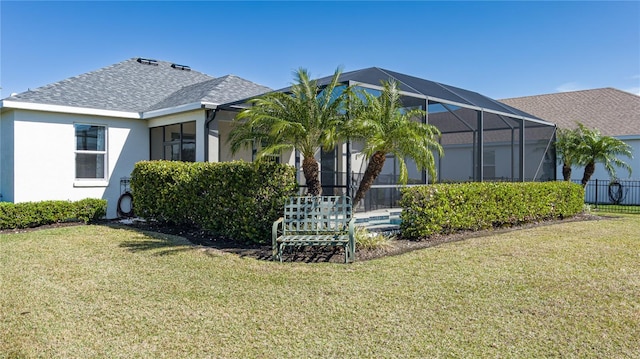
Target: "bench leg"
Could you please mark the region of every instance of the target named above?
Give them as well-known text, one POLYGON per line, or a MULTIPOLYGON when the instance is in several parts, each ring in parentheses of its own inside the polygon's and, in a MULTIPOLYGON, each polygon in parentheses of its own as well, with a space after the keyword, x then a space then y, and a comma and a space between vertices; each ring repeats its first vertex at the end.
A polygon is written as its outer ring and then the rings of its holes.
POLYGON ((282 243, 277 243, 275 247, 272 251, 272 259, 273 261, 280 260, 278 261, 282 262, 282 243))
POLYGON ((355 262, 355 251, 353 247, 352 249, 352 246, 348 244, 346 244, 344 248, 345 252, 345 263, 355 262))

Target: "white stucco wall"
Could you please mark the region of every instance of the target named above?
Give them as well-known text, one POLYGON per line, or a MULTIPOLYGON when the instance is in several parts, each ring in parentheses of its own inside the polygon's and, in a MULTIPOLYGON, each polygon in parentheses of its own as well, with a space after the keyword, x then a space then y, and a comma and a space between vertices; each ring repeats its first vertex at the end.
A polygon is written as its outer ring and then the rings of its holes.
POLYGON ((230 132, 234 125, 233 120, 237 113, 238 112, 222 110, 217 112, 213 121, 209 123, 208 148, 208 162, 226 162, 234 160, 238 160, 251 161, 251 148, 241 148, 236 154, 232 154, 228 142, 227 142, 230 132))
MULTIPOLYGON (((358 173, 364 173, 368 162, 364 155, 361 152, 363 146, 361 142, 355 141, 351 141, 351 167, 353 172, 358 173)), ((346 160, 344 166, 342 170, 346 171, 346 160)), ((346 148, 344 150, 346 153, 346 148)))
MULTIPOLYGON (((218 158, 219 162, 227 162, 235 160, 240 160, 250 162, 252 161, 252 152, 251 148, 241 148, 234 154, 231 153, 230 147, 227 141, 229 135, 234 125, 232 122, 222 120, 218 123, 219 135, 219 153, 218 158)), ((214 149, 210 148, 210 152, 214 149)), ((210 156, 210 162, 211 160, 211 154, 210 156)))
POLYGON ((149 132, 146 121, 104 117, 17 110, 14 116, 15 159, 13 180, 15 184, 13 202, 52 200, 79 200, 85 198, 102 198, 108 200, 107 218, 116 218, 116 206, 120 193, 120 178, 129 176, 136 162, 149 159, 149 132), (107 127, 107 181, 75 180, 75 123, 98 125, 107 127))

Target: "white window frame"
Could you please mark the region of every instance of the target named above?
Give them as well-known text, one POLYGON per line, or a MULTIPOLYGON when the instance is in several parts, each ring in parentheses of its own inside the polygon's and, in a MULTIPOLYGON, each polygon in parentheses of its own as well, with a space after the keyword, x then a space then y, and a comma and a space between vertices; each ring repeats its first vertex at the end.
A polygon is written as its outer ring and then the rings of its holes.
POLYGON ((109 176, 108 159, 108 137, 109 129, 107 125, 102 124, 77 122, 73 124, 74 137, 73 135, 74 143, 74 187, 104 187, 108 185, 109 176), (104 128, 104 150, 99 151, 87 150, 78 150, 77 145, 77 126, 85 126, 100 127, 104 128), (103 165, 104 171, 102 178, 78 178, 76 173, 77 165, 77 154, 88 154, 103 155, 104 161, 103 165))

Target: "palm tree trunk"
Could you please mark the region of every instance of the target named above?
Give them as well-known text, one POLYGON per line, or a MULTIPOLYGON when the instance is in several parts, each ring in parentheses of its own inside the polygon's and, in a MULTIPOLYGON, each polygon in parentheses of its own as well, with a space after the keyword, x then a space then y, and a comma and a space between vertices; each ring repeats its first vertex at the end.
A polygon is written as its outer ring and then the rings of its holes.
POLYGON ((595 170, 595 162, 590 162, 585 166, 584 175, 583 173, 582 184, 585 188, 587 184, 593 174, 595 170))
POLYGON ((319 178, 319 167, 318 163, 313 156, 308 157, 304 157, 302 167, 306 182, 307 188, 307 193, 313 196, 317 196, 321 194, 321 184, 319 178))
POLYGON ((566 164, 563 164, 562 172, 564 181, 571 181, 572 167, 566 164))
POLYGON ((357 204, 362 198, 363 200, 365 194, 370 188, 377 177, 381 172, 383 168, 384 163, 386 159, 386 153, 378 151, 374 153, 369 162, 354 199, 354 203, 357 204))

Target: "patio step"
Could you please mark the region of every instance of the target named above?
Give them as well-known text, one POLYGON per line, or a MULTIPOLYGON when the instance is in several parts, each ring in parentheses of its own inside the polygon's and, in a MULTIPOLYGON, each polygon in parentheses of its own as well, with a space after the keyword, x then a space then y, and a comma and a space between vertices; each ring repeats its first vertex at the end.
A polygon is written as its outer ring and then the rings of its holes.
POLYGON ((400 232, 400 217, 401 209, 385 209, 383 210, 379 210, 361 213, 357 213, 353 216, 356 218, 356 225, 364 227, 371 232, 394 233, 400 232))

